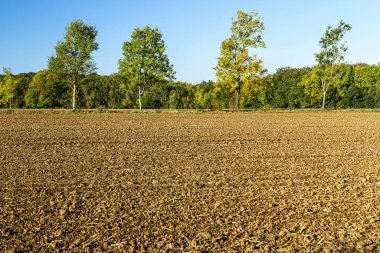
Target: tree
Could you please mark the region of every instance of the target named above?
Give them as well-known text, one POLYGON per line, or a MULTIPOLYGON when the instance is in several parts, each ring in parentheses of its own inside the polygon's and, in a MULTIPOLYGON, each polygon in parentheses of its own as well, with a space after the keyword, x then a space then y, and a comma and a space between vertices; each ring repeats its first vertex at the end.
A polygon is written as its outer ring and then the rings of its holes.
POLYGON ((169 96, 169 108, 176 109, 190 109, 194 108, 195 86, 184 82, 176 82, 172 84, 174 85, 173 86, 169 96))
POLYGON ((82 103, 86 108, 92 108, 103 107, 107 106, 107 100, 108 92, 107 87, 108 89, 106 82, 105 83, 106 78, 100 75, 94 74, 90 74, 82 79, 81 82, 81 88, 79 91, 82 103))
POLYGON ((107 108, 122 108, 122 101, 125 96, 123 89, 121 87, 121 79, 119 74, 112 74, 109 76, 105 77, 105 84, 108 88, 107 101, 107 108))
POLYGON ((94 26, 86 25, 82 20, 73 20, 65 29, 66 33, 63 41, 59 41, 55 47, 56 55, 49 58, 49 69, 69 79, 70 86, 72 90, 72 105, 74 112, 76 109, 76 105, 77 89, 81 76, 89 74, 96 70, 96 66, 90 54, 98 49, 98 44, 95 40, 98 32, 94 26))
POLYGON ((1 83, 0 90, 0 104, 7 105, 5 104, 9 104, 9 108, 12 109, 12 105, 15 94, 15 81, 10 69, 8 68, 3 68, 3 71, 5 75, 1 83))
MULTIPOLYGON (((341 63, 334 66, 334 73, 330 81, 329 89, 329 93, 325 95, 325 106, 334 107, 347 107, 348 104, 345 98, 351 86, 355 84, 354 75, 355 75, 353 66, 348 64, 341 63)), ((323 81, 322 77, 323 78, 325 74, 325 70, 321 66, 317 65, 311 69, 311 71, 302 76, 302 80, 299 84, 299 86, 303 87, 304 94, 308 97, 307 107, 312 107, 316 108, 321 106, 321 100, 323 100, 324 93, 320 86, 323 81)))
POLYGON ((26 107, 33 108, 37 107, 38 108, 51 108, 60 106, 59 102, 58 102, 63 90, 61 87, 62 85, 56 76, 49 70, 41 70, 35 74, 32 80, 29 84, 25 96, 25 101, 26 107))
POLYGON ((276 72, 272 75, 268 75, 273 78, 269 81, 267 92, 268 101, 272 108, 300 108, 305 106, 306 95, 303 88, 300 84, 303 77, 310 72, 310 68, 296 68, 284 67, 282 68, 278 68, 276 72))
POLYGON ((321 89, 321 85, 322 81, 321 77, 323 72, 323 70, 321 66, 316 66, 312 68, 310 72, 306 73, 302 78, 301 82, 299 84, 300 87, 303 87, 303 91, 307 98, 306 102, 303 107, 309 107, 316 108, 320 107, 320 103, 323 97, 323 92, 321 89))
POLYGON ((152 86, 153 84, 161 81, 174 79, 173 65, 171 65, 167 56, 165 53, 165 44, 161 33, 157 28, 153 29, 148 26, 141 28, 136 28, 131 35, 131 40, 124 43, 122 49, 124 58, 119 60, 119 73, 122 75, 127 77, 130 83, 132 88, 138 88, 138 102, 140 111, 142 111, 142 105, 141 98, 144 90, 152 86))
POLYGON ((36 73, 30 72, 28 73, 21 73, 17 75, 14 76, 14 95, 13 99, 12 106, 16 108, 21 108, 25 107, 25 95, 30 84, 35 74, 36 73))
POLYGON ((258 78, 254 81, 250 81, 245 83, 242 88, 240 98, 240 104, 241 104, 246 108, 264 108, 269 107, 267 94, 268 88, 269 87, 272 80, 271 75, 266 75, 268 76, 258 78))
POLYGON ((328 90, 336 74, 335 69, 335 65, 344 60, 344 54, 347 50, 346 44, 342 41, 344 36, 346 32, 351 30, 351 26, 343 21, 342 20, 337 28, 333 28, 329 25, 325 31, 325 35, 320 39, 319 43, 321 47, 321 52, 316 54, 315 53, 315 58, 322 70, 321 77, 322 99, 322 111, 325 108, 326 96, 328 90))
POLYGON ((250 82, 256 83, 258 77, 262 76, 265 72, 261 59, 257 59, 257 55, 249 56, 249 49, 261 47, 261 48, 265 48, 265 44, 261 36, 262 31, 265 29, 263 22, 261 22, 257 12, 253 11, 249 13, 238 11, 237 14, 237 20, 233 20, 231 30, 231 37, 223 41, 221 47, 221 54, 218 59, 218 63, 215 69, 218 81, 218 85, 221 86, 221 90, 224 90, 233 95, 235 95, 235 108, 239 110, 241 92, 244 85, 250 82))
POLYGON ((214 109, 213 101, 215 101, 215 94, 214 92, 215 84, 213 81, 209 80, 210 81, 203 81, 195 86, 196 92, 195 90, 194 99, 195 107, 198 109, 214 109))
POLYGON ((365 65, 362 64, 354 66, 354 85, 350 86, 351 90, 348 91, 348 100, 352 107, 356 107, 358 108, 363 107, 376 108, 380 107, 380 65, 365 65))

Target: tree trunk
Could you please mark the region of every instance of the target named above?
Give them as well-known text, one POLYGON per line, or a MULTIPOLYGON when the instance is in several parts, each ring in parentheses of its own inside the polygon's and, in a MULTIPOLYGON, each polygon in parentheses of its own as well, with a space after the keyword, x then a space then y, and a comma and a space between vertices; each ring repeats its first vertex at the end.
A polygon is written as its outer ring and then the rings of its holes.
POLYGON ((141 97, 141 88, 139 85, 138 90, 139 88, 138 93, 139 108, 140 112, 142 112, 142 108, 141 97))
POLYGON ((76 80, 74 83, 73 90, 73 94, 72 101, 73 111, 76 111, 76 88, 77 84, 76 86, 76 80))
POLYGON ((240 92, 238 91, 237 90, 235 102, 235 106, 236 110, 239 110, 240 98, 240 92))
POLYGON ((322 104, 322 108, 320 109, 325 110, 325 106, 326 96, 327 91, 323 91, 323 97, 322 104))

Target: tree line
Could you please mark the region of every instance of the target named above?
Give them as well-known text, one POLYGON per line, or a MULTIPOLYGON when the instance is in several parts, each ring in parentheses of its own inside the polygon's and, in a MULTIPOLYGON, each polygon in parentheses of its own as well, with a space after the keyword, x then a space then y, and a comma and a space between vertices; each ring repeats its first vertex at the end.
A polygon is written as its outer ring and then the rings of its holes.
MULTIPOLYGON (((318 75, 319 67, 294 68, 287 67, 278 69, 275 74, 268 74, 261 80, 260 87, 253 89, 247 85, 243 87, 239 103, 241 108, 265 109, 272 108, 321 108, 323 95, 319 85, 320 79, 318 75)), ((8 73, 0 76, 1 84, 1 102, 2 108, 9 108, 10 104, 12 108, 70 108, 72 104, 72 92, 66 82, 48 69, 33 73, 23 73, 16 75, 8 73), (11 89, 4 93, 6 86, 11 89)), ((198 84, 193 84, 174 81, 157 83, 146 89, 142 96, 142 107, 157 109, 212 109, 217 110, 229 108, 234 109, 236 105, 236 98, 225 94, 217 83, 213 81, 204 81, 198 84)), ((352 65, 343 63, 336 66, 336 69, 340 71, 342 79, 333 82, 327 95, 326 108, 380 108, 380 66, 361 63, 352 65)), ((81 79, 77 94, 78 100, 77 107, 82 108, 139 108, 138 96, 135 91, 124 85, 123 78, 117 74, 107 76, 95 74, 91 74, 81 79)))
POLYGON ((73 108, 117 108, 194 109, 230 109, 249 108, 256 109, 265 108, 374 108, 380 106, 380 65, 369 65, 364 63, 352 64, 344 64, 344 54, 348 48, 343 40, 345 33, 351 30, 351 26, 342 21, 336 28, 329 26, 319 42, 322 51, 315 54, 317 64, 313 67, 297 68, 286 67, 278 69, 275 73, 269 74, 263 65, 263 60, 253 53, 257 47, 266 48, 261 34, 266 29, 257 12, 248 12, 238 11, 236 19, 232 20, 231 35, 221 43, 221 51, 215 68, 217 81, 203 81, 197 84, 176 81, 174 68, 165 52, 165 43, 160 30, 148 26, 134 30, 129 41, 122 43, 123 56, 119 61, 119 72, 109 75, 100 75, 96 73, 96 65, 92 58, 92 53, 100 47, 96 41, 97 31, 95 27, 87 24, 80 20, 75 20, 67 26, 65 36, 55 47, 55 54, 48 59, 48 68, 34 73, 24 73, 13 75, 8 67, 3 69, 4 74, 0 76, 0 108, 73 108))

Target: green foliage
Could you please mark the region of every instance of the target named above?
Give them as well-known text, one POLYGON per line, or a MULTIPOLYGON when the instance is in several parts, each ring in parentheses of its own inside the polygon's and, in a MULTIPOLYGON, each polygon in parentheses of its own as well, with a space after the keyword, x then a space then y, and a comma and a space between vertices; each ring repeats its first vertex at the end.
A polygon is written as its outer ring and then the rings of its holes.
POLYGON ((104 80, 105 84, 108 88, 107 101, 107 107, 110 108, 121 108, 123 107, 122 102, 125 97, 125 90, 123 90, 121 86, 122 82, 122 80, 119 74, 113 74, 109 76, 104 76, 104 80))
POLYGON ((92 108, 103 107, 107 106, 107 94, 108 92, 107 87, 105 84, 105 78, 102 76, 94 74, 90 74, 90 75, 83 77, 80 83, 80 93, 83 97, 84 98, 80 100, 83 101, 83 107, 88 108, 92 108))
POLYGON ((246 108, 265 108, 269 106, 267 102, 267 91, 269 87, 271 80, 271 76, 264 76, 266 77, 261 77, 254 81, 250 81, 248 82, 243 86, 241 100, 242 105, 246 108))
POLYGON ((76 109, 77 88, 79 84, 81 76, 84 76, 94 72, 96 70, 96 66, 91 56, 92 52, 98 50, 98 44, 95 40, 97 35, 96 27, 87 25, 82 20, 73 20, 65 29, 66 33, 63 41, 59 41, 55 47, 56 55, 49 58, 49 69, 53 72, 60 75, 63 78, 70 84, 72 91, 72 98, 73 110, 76 109))
POLYGON ((173 83, 172 89, 171 89, 169 97, 169 108, 178 109, 194 109, 195 107, 194 99, 195 93, 195 87, 192 85, 187 83, 181 82, 175 82, 177 83, 173 83))
POLYGON ((117 74, 113 74, 109 76, 95 74, 91 74, 83 77, 80 83, 81 88, 78 94, 81 102, 80 105, 85 108, 121 108, 123 107, 122 103, 125 96, 125 92, 121 86, 122 81, 121 77, 117 74))
MULTIPOLYGON (((349 88, 353 85, 354 81, 354 70, 352 66, 347 64, 340 64, 338 65, 334 65, 334 70, 329 81, 330 94, 325 94, 325 98, 327 98, 329 102, 326 104, 330 107, 347 107, 346 103, 340 101, 347 95, 349 88)), ((304 93, 308 96, 308 104, 306 104, 306 107, 319 107, 322 99, 323 102, 324 92, 320 85, 323 81, 321 80, 325 77, 325 72, 322 66, 318 65, 319 66, 314 67, 310 72, 303 76, 302 80, 300 84, 304 89, 304 93)))
POLYGON ((322 70, 320 66, 317 66, 313 68, 310 72, 303 76, 300 86, 302 86, 304 90, 304 92, 308 98, 307 104, 305 104, 305 107, 319 107, 320 105, 320 101, 322 100, 323 96, 323 90, 321 90, 321 78, 323 70, 322 70))
POLYGON ((29 84, 34 76, 34 73, 23 73, 16 75, 12 75, 10 69, 4 69, 5 76, 0 80, 0 106, 4 107, 15 108, 21 108, 25 107, 25 102, 24 97, 28 88, 29 84))
MULTIPOLYGON (((320 86, 321 66, 316 66, 312 68, 280 68, 273 74, 267 75, 251 85, 244 85, 241 95, 241 105, 245 108, 317 108, 321 106, 322 93, 320 86)), ((12 98, 12 108, 57 108, 70 106, 71 91, 67 83, 67 79, 48 70, 42 70, 37 73, 22 73, 14 76, 9 72, 4 76, 0 77, 0 99, 2 107, 10 107, 10 99, 3 94, 10 94, 12 98)), ((326 106, 333 108, 380 108, 380 66, 361 64, 352 65, 346 64, 334 65, 335 72, 327 97, 326 106)), ((202 82, 196 85, 182 82, 163 81, 155 83, 144 91, 142 103, 143 107, 161 109, 169 108, 178 109, 222 109, 234 104, 234 97, 227 96, 214 81, 202 82)), ((139 108, 138 97, 134 89, 126 84, 130 84, 125 77, 117 74, 106 76, 92 74, 81 77, 80 88, 77 95, 79 99, 78 107, 87 108, 139 108)))
POLYGON ((262 31, 265 29, 263 22, 261 22, 257 12, 246 13, 242 11, 238 11, 237 16, 237 20, 233 20, 231 30, 231 36, 222 42, 220 56, 218 59, 218 63, 215 69, 219 88, 217 92, 225 101, 225 105, 230 105, 231 100, 225 98, 231 98, 231 96, 235 96, 235 108, 239 109, 240 103, 240 97, 244 85, 253 85, 257 83, 260 78, 266 71, 263 66, 261 59, 257 59, 256 55, 250 56, 248 50, 260 47, 264 48, 265 44, 261 36, 262 31))
POLYGON ((214 92, 215 84, 215 82, 211 81, 204 81, 199 84, 195 86, 194 103, 196 108, 201 109, 216 109, 217 107, 216 100, 216 96, 214 92))
POLYGON ((148 89, 144 92, 142 102, 142 106, 145 108, 159 109, 168 108, 168 99, 170 91, 172 87, 171 83, 167 82, 168 81, 165 81, 157 83, 154 84, 148 89))
POLYGON ((300 108, 307 107, 307 99, 302 86, 300 84, 303 77, 310 72, 310 68, 294 68, 286 67, 277 69, 276 73, 272 75, 272 80, 269 81, 267 96, 268 96, 268 103, 274 108, 300 108))
POLYGON ((380 106, 380 65, 357 65, 359 66, 354 66, 354 70, 355 74, 354 79, 354 84, 349 92, 348 96, 350 97, 350 101, 356 104, 350 104, 349 107, 356 107, 379 108, 380 106))
POLYGON ((343 101, 347 94, 351 86, 354 86, 355 78, 355 73, 354 68, 352 65, 346 64, 340 64, 336 66, 338 74, 334 77, 333 82, 333 88, 331 94, 332 92, 333 97, 329 95, 329 101, 333 103, 329 103, 329 107, 339 107, 337 108, 347 107, 343 101))
POLYGON ((0 104, 4 106, 8 105, 10 109, 11 108, 12 108, 13 99, 15 95, 15 81, 10 69, 8 68, 3 68, 3 71, 5 75, 3 79, 2 80, 0 87, 0 104))
POLYGON ((163 104, 162 97, 160 96, 161 91, 158 86, 159 85, 155 85, 150 88, 150 89, 145 91, 142 98, 142 107, 144 108, 157 109, 161 109, 163 108, 163 104))
POLYGON ((42 70, 35 74, 32 80, 28 86, 25 96, 25 101, 26 107, 31 108, 53 108, 62 106, 61 101, 62 97, 61 96, 67 92, 63 83, 52 71, 48 70, 42 70))
MULTIPOLYGON (((128 79, 129 84, 123 86, 133 90, 138 89, 138 98, 140 110, 142 109, 141 96, 144 92, 144 90, 149 89, 153 84, 169 80, 174 79, 173 65, 171 65, 167 56, 165 53, 165 44, 161 33, 157 28, 153 29, 148 26, 141 28, 136 28, 131 35, 131 40, 124 43, 122 49, 124 58, 119 60, 119 73, 128 79)), ((126 93, 128 104, 131 105, 130 101, 131 95, 126 93)))

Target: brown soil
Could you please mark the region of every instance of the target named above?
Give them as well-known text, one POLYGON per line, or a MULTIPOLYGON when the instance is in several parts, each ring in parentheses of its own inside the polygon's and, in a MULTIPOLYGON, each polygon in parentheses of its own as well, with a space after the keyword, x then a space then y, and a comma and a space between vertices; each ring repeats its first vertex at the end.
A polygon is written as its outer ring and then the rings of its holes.
POLYGON ((88 114, 54 114, 0 113, 0 252, 6 252, 202 252, 302 252, 359 251, 368 252, 380 250, 380 113, 330 112, 326 113, 305 112, 297 113, 121 114, 98 113, 88 114))

